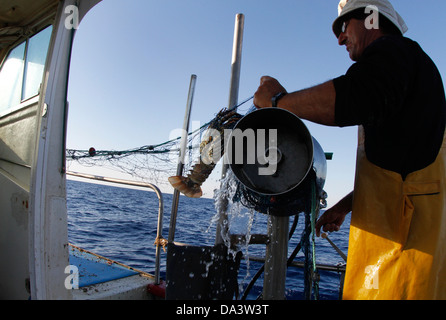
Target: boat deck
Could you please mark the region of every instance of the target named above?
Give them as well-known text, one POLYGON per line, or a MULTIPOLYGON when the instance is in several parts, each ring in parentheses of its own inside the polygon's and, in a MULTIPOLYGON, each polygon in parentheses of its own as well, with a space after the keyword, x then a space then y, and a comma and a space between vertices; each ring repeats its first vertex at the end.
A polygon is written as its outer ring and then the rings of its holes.
POLYGON ((138 270, 120 263, 101 256, 70 244, 69 257, 70 261, 70 265, 77 267, 78 271, 78 289, 73 289, 73 299, 153 299, 153 296, 148 293, 147 286, 154 283, 154 277, 146 272, 138 270))

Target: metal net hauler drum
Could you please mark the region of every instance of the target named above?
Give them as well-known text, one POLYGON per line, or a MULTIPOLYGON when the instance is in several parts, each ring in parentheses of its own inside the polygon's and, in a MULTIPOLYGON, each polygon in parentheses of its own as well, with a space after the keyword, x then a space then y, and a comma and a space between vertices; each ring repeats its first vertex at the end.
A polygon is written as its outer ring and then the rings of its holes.
POLYGON ((249 113, 238 122, 232 131, 226 146, 225 159, 239 183, 235 197, 244 205, 263 213, 281 216, 289 216, 307 210, 314 192, 317 199, 325 198, 323 188, 326 176, 326 160, 324 152, 319 144, 311 135, 304 123, 295 115, 287 110, 276 108, 264 108, 249 113))

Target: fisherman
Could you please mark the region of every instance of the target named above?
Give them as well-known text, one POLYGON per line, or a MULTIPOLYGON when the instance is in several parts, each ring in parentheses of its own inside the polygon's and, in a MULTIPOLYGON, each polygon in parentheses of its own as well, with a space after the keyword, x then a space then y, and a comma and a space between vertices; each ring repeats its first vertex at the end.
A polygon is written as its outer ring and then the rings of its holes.
POLYGON ((316 232, 318 236, 321 228, 325 231, 338 231, 348 213, 352 212, 347 265, 343 299, 446 299, 446 138, 445 134, 446 106, 444 89, 441 77, 435 65, 417 43, 403 36, 408 29, 404 21, 388 0, 341 0, 338 7, 339 14, 332 27, 340 45, 345 45, 351 59, 355 62, 344 75, 311 88, 290 93, 275 79, 267 76, 261 78, 261 82, 253 102, 258 108, 269 107, 278 107, 289 110, 304 119, 330 126, 359 126, 356 173, 354 191, 324 213, 316 223, 316 232))

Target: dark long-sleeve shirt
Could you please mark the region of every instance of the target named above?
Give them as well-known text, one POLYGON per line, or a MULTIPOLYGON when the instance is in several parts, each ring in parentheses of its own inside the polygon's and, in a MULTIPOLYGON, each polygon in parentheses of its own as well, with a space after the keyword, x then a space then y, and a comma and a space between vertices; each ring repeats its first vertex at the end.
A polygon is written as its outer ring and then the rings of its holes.
POLYGON ((379 167, 399 173, 405 178, 409 173, 422 169, 435 161, 443 140, 446 120, 446 105, 444 89, 440 74, 434 63, 415 41, 399 36, 385 36, 376 40, 365 49, 360 59, 350 67, 346 74, 333 80, 336 92, 335 119, 337 126, 363 125, 365 130, 365 149, 368 160, 379 167))

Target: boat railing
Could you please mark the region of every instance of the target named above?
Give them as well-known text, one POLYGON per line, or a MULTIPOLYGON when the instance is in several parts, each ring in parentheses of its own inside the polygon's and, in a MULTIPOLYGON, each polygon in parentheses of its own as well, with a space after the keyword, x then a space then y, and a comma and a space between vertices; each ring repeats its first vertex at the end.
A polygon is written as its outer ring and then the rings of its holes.
MULTIPOLYGON (((71 176, 93 180, 117 184, 126 185, 151 189, 157 194, 159 201, 157 236, 155 242, 156 249, 155 272, 154 279, 155 277, 155 285, 160 284, 160 262, 161 248, 165 246, 167 242, 167 240, 163 238, 162 234, 163 224, 163 198, 162 193, 158 187, 152 184, 143 182, 139 182, 128 180, 119 179, 81 173, 68 171, 67 174, 71 176)), ((341 284, 343 281, 343 277, 345 273, 345 264, 331 265, 317 264, 318 269, 341 273, 341 284)), ((269 238, 265 235, 253 235, 253 236, 249 243, 252 244, 266 244, 269 238)), ((240 235, 232 235, 231 242, 234 246, 238 242, 242 241, 244 236, 240 235)), ((254 256, 248 256, 242 258, 253 261, 264 262, 266 258, 254 256)), ((346 260, 345 255, 329 240, 327 235, 323 234, 323 238, 327 239, 344 260, 346 260)), ((299 262, 293 261, 290 266, 301 268, 305 267, 303 262, 299 262)))
POLYGON ((158 219, 157 232, 157 236, 155 241, 156 249, 155 272, 155 284, 160 284, 160 261, 161 247, 165 246, 163 235, 162 237, 163 221, 163 208, 164 206, 162 193, 158 187, 150 183, 132 181, 128 180, 119 179, 87 174, 67 171, 66 174, 77 177, 82 178, 99 181, 117 184, 123 185, 127 185, 151 189, 156 193, 159 200, 158 219))

